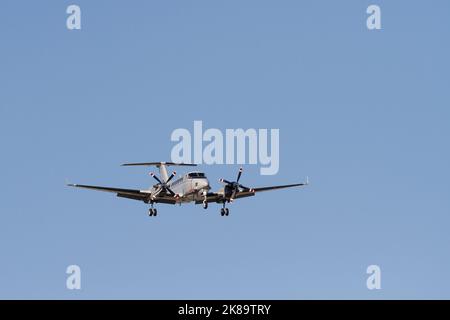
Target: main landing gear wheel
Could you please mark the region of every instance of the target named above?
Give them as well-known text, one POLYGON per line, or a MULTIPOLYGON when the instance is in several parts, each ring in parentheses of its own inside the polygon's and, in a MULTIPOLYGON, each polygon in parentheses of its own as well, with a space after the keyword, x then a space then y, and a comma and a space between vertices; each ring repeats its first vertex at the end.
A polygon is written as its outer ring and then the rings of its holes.
POLYGON ((153 208, 150 208, 148 214, 150 216, 157 216, 157 209, 153 208))
POLYGON ((227 208, 222 208, 221 211, 221 216, 228 216, 229 214, 229 209, 227 208))
POLYGON ((203 208, 206 209, 208 208, 208 202, 205 202, 204 200, 203 204, 203 208))

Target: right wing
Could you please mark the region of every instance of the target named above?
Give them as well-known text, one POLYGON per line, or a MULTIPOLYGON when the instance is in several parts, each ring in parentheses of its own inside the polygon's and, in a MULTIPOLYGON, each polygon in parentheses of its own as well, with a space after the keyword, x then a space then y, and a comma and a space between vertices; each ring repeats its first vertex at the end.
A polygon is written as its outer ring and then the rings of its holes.
MULTIPOLYGON (((107 187, 86 185, 76 184, 68 184, 68 186, 87 189, 95 190, 99 191, 115 193, 119 197, 142 201, 148 203, 152 195, 151 190, 146 190, 128 189, 107 187)), ((170 196, 165 195, 161 193, 157 195, 153 201, 157 203, 162 203, 175 204, 177 200, 170 196)))

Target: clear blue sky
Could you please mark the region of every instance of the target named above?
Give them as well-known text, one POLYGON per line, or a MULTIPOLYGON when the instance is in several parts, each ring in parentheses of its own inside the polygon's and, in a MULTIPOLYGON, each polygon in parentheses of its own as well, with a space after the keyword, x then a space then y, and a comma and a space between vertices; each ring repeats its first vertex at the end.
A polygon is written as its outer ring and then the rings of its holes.
MULTIPOLYGON (((447 142, 450 136, 450 26, 448 1, 245 1, 1 1, 0 6, 0 178, 0 298, 153 298, 238 298, 297 299, 306 298, 373 299, 388 298, 450 298, 450 234, 450 153, 447 142), (232 204, 229 218, 220 217, 218 205, 212 205, 206 213, 200 206, 159 206, 158 218, 147 217, 147 205, 108 194, 65 187, 65 178, 72 182, 144 189, 155 182, 147 175, 149 168, 120 168, 122 162, 170 160, 170 133, 177 128, 192 128, 193 120, 202 120, 206 128, 280 128, 280 172, 274 176, 260 176, 258 166, 246 166, 242 182, 251 186, 296 182, 309 175, 311 187, 263 194, 232 204), (374 2, 382 7, 382 31, 366 30, 366 7, 374 2), (66 30, 66 7, 75 2, 82 9, 82 31, 66 30), (70 291, 65 288, 67 265, 78 264, 82 270, 82 291, 70 291), (366 268, 375 263, 382 269, 382 290, 370 292, 366 287, 366 268)), ((201 166, 217 189, 219 177, 234 178, 239 165, 201 166)))

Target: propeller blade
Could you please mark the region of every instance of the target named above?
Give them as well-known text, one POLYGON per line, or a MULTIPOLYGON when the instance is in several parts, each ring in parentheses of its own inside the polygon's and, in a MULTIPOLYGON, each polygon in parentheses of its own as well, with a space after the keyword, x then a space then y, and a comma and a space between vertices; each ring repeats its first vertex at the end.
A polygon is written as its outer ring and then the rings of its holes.
POLYGON ((168 187, 164 188, 173 196, 175 196, 175 193, 168 187))
POLYGON ((220 179, 220 182, 227 184, 231 184, 233 183, 225 179, 220 179))
POLYGON ((169 183, 176 174, 176 173, 174 170, 173 172, 168 179, 167 178, 166 184, 169 183))
POLYGON ((243 169, 242 166, 239 170, 236 182, 239 182, 240 179, 242 174, 243 169))
POLYGON ((161 180, 152 172, 151 171, 150 175, 161 184, 162 184, 161 180))

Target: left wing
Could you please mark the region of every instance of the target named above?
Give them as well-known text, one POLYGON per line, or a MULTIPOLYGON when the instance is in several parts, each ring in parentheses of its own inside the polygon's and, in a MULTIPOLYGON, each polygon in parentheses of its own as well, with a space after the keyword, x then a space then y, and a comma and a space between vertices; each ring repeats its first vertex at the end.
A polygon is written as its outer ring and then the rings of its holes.
POLYGON ((259 192, 273 190, 287 188, 301 186, 305 186, 309 183, 299 183, 295 184, 281 185, 276 186, 262 187, 250 189, 253 190, 255 192, 259 192))

